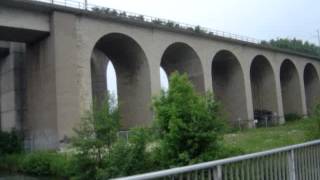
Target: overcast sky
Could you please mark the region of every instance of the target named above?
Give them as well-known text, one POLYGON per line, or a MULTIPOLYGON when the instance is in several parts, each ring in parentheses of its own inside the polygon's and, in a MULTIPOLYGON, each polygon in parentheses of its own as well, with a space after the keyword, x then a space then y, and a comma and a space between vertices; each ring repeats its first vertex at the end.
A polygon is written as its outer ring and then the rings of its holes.
MULTIPOLYGON (((310 41, 314 43, 318 43, 316 30, 320 28, 320 0, 88 0, 89 3, 132 12, 168 19, 176 21, 215 29, 264 40, 281 37, 296 38, 310 41)), ((108 73, 109 81, 114 80, 111 69, 108 73)), ((114 89, 115 85, 110 84, 111 88, 114 89)), ((164 83, 165 81, 162 77, 164 83)))

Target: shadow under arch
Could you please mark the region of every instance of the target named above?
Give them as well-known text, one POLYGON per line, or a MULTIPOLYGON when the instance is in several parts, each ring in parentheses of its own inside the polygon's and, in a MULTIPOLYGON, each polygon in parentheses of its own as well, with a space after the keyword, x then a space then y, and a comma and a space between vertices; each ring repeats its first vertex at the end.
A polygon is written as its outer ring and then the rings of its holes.
POLYGON ((303 114, 302 103, 301 93, 301 89, 298 70, 297 69, 295 65, 291 60, 287 59, 282 62, 282 63, 280 67, 280 78, 282 97, 284 115, 293 114, 297 114, 301 115, 303 114))
POLYGON ((303 74, 304 81, 305 95, 306 101, 307 111, 309 115, 312 114, 313 111, 316 104, 320 103, 320 87, 319 76, 316 69, 313 64, 309 63, 305 66, 303 74))
POLYGON ((108 61, 111 61, 114 67, 116 74, 118 95, 119 109, 121 117, 121 130, 127 130, 132 127, 145 124, 151 122, 152 114, 150 109, 151 101, 151 91, 150 70, 147 58, 141 46, 132 38, 126 35, 118 33, 111 33, 100 38, 96 43, 93 50, 91 58, 91 66, 92 88, 93 98, 102 99, 106 93, 107 89, 106 84, 106 70, 108 61))
POLYGON ((227 50, 222 50, 215 54, 213 59, 211 68, 212 78, 213 91, 216 98, 221 102, 230 122, 235 125, 239 119, 246 120, 248 119, 247 108, 246 104, 247 104, 246 98, 244 76, 243 71, 241 65, 239 61, 233 53, 227 50))
POLYGON ((204 94, 205 93, 204 76, 201 60, 193 48, 185 43, 180 42, 176 42, 168 46, 164 52, 162 56, 161 62, 160 66, 163 68, 169 78, 173 72, 178 71, 179 73, 183 73, 187 74, 187 75, 197 91, 204 94))
POLYGON ((275 74, 271 64, 267 58, 265 56, 261 55, 257 55, 253 60, 251 63, 250 70, 250 78, 251 82, 252 96, 253 108, 254 112, 263 111, 268 111, 270 112, 279 114, 278 109, 277 97, 276 88, 275 74))

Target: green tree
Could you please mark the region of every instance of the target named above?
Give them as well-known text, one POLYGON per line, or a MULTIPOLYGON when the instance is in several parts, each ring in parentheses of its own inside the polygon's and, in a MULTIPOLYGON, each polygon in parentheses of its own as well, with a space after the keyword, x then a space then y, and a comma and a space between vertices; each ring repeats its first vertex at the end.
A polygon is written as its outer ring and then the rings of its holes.
POLYGON ((310 43, 307 41, 298 40, 294 38, 294 39, 281 38, 275 40, 273 39, 269 41, 264 41, 260 44, 271 46, 273 47, 280 48, 290 50, 302 53, 314 56, 320 56, 320 47, 319 47, 314 44, 310 43))
POLYGON ((202 96, 196 93, 191 83, 186 75, 181 75, 175 73, 170 78, 168 92, 162 92, 161 95, 154 100, 155 123, 155 128, 158 132, 159 138, 159 145, 156 150, 158 155, 158 162, 163 168, 167 168, 171 166, 178 166, 216 159, 218 155, 220 147, 220 140, 223 129, 223 125, 219 110, 218 104, 214 99, 212 95, 202 96))
POLYGON ((114 142, 116 141, 119 128, 119 121, 120 117, 119 115, 118 108, 113 97, 108 94, 105 99, 102 103, 94 103, 91 110, 86 113, 78 127, 74 129, 76 135, 72 139, 72 144, 76 151, 76 154, 74 160, 74 170, 79 176, 76 178, 81 179, 89 179, 94 178, 96 174, 98 169, 102 168, 104 159, 105 156, 109 156, 109 150, 114 142))

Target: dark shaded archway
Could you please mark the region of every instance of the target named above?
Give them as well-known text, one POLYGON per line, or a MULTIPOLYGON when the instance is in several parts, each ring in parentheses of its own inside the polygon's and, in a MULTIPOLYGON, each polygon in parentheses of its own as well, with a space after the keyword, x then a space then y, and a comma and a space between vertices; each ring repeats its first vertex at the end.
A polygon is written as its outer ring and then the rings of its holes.
POLYGON ((169 77, 171 73, 177 71, 180 73, 186 73, 193 84, 195 88, 198 92, 203 93, 205 92, 204 79, 203 70, 202 68, 200 59, 196 52, 188 45, 184 43, 174 43, 169 46, 165 51, 162 57, 161 62, 161 66, 169 77))
POLYGON ((315 68, 312 64, 308 63, 305 67, 304 72, 304 78, 305 94, 307 110, 308 114, 310 115, 313 111, 315 105, 320 102, 320 86, 319 77, 317 72, 315 68))
POLYGON ((150 108, 151 102, 151 94, 150 71, 145 53, 135 40, 125 35, 117 33, 113 33, 104 36, 97 42, 94 48, 91 61, 92 88, 93 98, 101 100, 106 92, 106 71, 108 60, 110 60, 114 66, 117 78, 118 99, 121 118, 121 126, 122 130, 126 130, 134 126, 146 124, 151 121, 152 116, 150 108))
POLYGON ((301 89, 298 72, 293 62, 287 59, 281 64, 280 71, 280 79, 282 95, 283 109, 285 115, 292 114, 299 114, 299 115, 303 114, 302 106, 301 89))
POLYGON ((257 55, 254 59, 251 64, 250 71, 250 78, 251 82, 252 94, 253 107, 254 111, 270 111, 274 113, 278 113, 277 97, 275 77, 273 69, 270 63, 267 58, 261 55, 257 55))
POLYGON ((239 62, 235 55, 228 51, 224 50, 218 52, 213 59, 212 66, 212 78, 213 90, 216 98, 222 103, 223 107, 227 113, 229 120, 233 123, 237 122, 238 119, 247 120, 248 116, 247 111, 244 78, 243 71, 239 62))

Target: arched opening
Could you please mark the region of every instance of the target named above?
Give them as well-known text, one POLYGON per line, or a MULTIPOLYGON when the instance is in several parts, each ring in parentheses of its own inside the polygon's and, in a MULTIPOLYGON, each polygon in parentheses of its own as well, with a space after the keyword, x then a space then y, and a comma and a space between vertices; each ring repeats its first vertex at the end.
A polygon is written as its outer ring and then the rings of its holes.
POLYGON ((308 114, 310 115, 313 111, 315 105, 320 102, 320 86, 318 73, 313 65, 309 63, 309 64, 306 65, 304 71, 304 79, 305 93, 307 109, 308 114))
POLYGON ((294 64, 289 60, 285 60, 281 65, 280 70, 280 78, 282 95, 283 109, 285 115, 292 114, 299 114, 299 115, 303 114, 302 108, 301 95, 301 89, 299 81, 299 77, 298 72, 294 64))
POLYGON ((99 101, 102 100, 105 95, 107 87, 106 69, 109 61, 111 61, 115 69, 117 85, 117 94, 120 114, 121 116, 121 130, 127 130, 132 127, 145 124, 151 121, 152 116, 150 108, 151 102, 150 72, 146 56, 142 49, 138 44, 138 43, 131 38, 125 35, 117 33, 113 33, 103 36, 95 45, 92 55, 91 64, 92 88, 93 98, 95 98, 99 101))
POLYGON ((161 60, 161 66, 169 77, 171 73, 177 71, 180 73, 186 73, 193 84, 195 88, 198 92, 203 93, 205 92, 204 82, 203 71, 200 59, 196 52, 188 45, 184 43, 174 43, 167 48, 164 53, 161 60))
POLYGON ((238 60, 235 55, 228 51, 224 50, 218 52, 213 59, 212 66, 212 75, 213 89, 216 99, 220 100, 227 114, 229 119, 233 124, 239 120, 247 120, 248 117, 247 112, 245 89, 243 72, 240 64, 238 60))
POLYGON ((278 113, 277 99, 276 88, 275 77, 274 72, 271 65, 267 59, 263 55, 258 55, 253 59, 250 69, 250 76, 252 92, 252 96, 254 115, 255 119, 262 120, 273 120, 273 116, 278 113))

